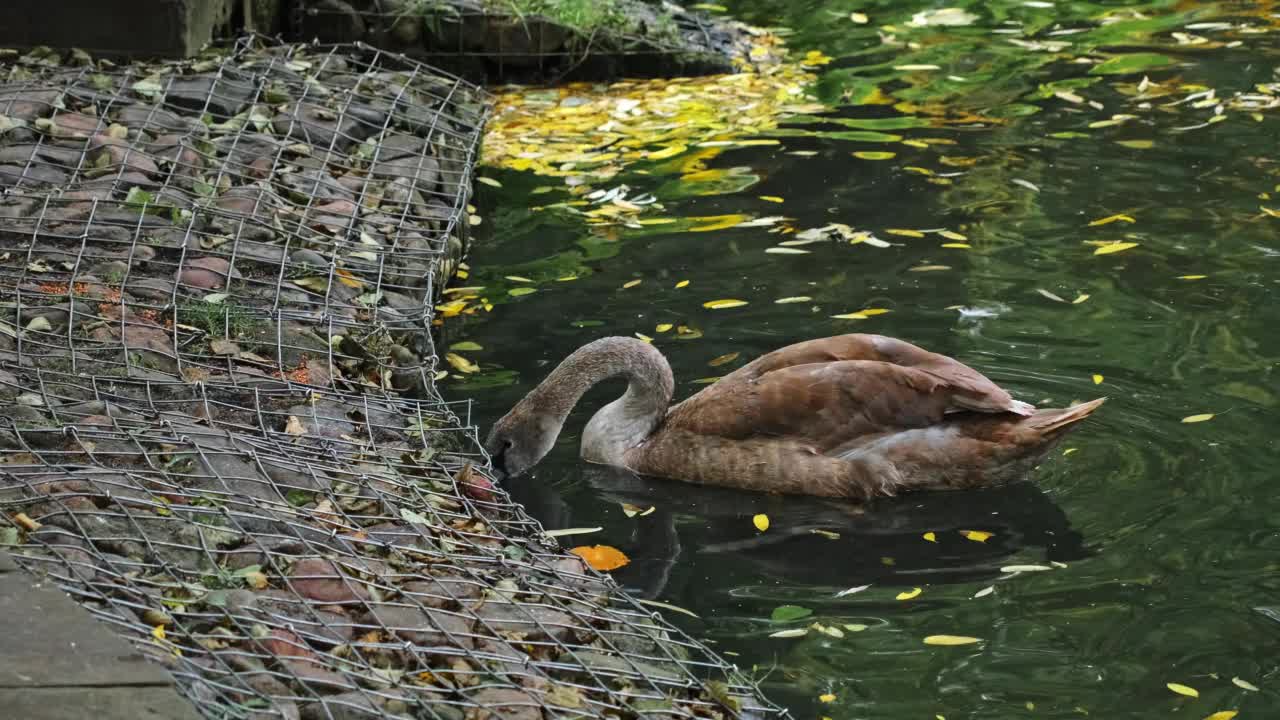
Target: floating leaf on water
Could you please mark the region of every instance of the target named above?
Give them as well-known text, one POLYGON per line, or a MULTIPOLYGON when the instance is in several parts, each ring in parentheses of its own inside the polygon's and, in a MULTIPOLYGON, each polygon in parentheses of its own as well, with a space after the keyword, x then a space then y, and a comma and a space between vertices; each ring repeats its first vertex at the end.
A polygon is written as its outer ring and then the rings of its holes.
POLYGON ((786 304, 806 302, 809 302, 813 299, 809 296, 790 296, 774 300, 775 304, 786 304))
POLYGON ((926 64, 906 64, 904 65, 894 66, 893 69, 900 71, 918 71, 939 70, 942 68, 938 65, 926 64))
POLYGON ((897 594, 896 599, 900 601, 909 600, 919 596, 922 592, 922 588, 916 587, 909 591, 904 591, 897 594))
POLYGON ((688 149, 686 145, 680 144, 673 144, 656 151, 650 152, 645 155, 645 159, 650 160, 661 160, 673 157, 682 153, 688 149))
POLYGON ((482 351, 484 347, 473 341, 464 341, 456 343, 449 346, 449 350, 460 351, 482 351))
POLYGON ((1048 290, 1037 287, 1036 292, 1045 297, 1056 302, 1066 303, 1066 300, 1054 293, 1048 290))
POLYGON ((810 616, 814 612, 809 608, 796 605, 787 604, 776 607, 771 613, 770 618, 771 622, 789 622, 810 616))
POLYGON ((1204 279, 1208 277, 1207 275, 1184 275, 1182 276, 1178 276, 1177 279, 1191 281, 1204 279))
POLYGON ((1137 221, 1130 216, 1125 214, 1117 214, 1094 220, 1088 223, 1088 226, 1092 227, 1106 225, 1115 222, 1135 223, 1137 221))
POLYGON ((936 534, 932 531, 924 532, 922 536, 925 541, 936 543, 937 541, 936 534))
POLYGON ((503 187, 501 183, 497 180, 488 177, 482 176, 477 176, 476 180, 481 183, 497 188, 503 187))
POLYGON ((702 307, 709 309, 722 309, 733 308, 748 305, 747 301, 735 299, 721 299, 704 302, 702 307))
POLYGON ((966 243, 952 242, 954 243, 945 243, 941 244, 941 248, 956 249, 971 249, 971 245, 966 243))
POLYGON ((687 615, 696 618, 700 618, 697 614, 685 608, 664 602, 640 598, 636 598, 636 602, 647 605, 673 611, 687 615))
POLYGON ((513 296, 520 296, 532 294, 538 291, 536 288, 528 287, 515 287, 517 288, 512 288, 507 291, 508 295, 513 296))
POLYGON ((865 160, 879 161, 884 160, 888 160, 896 157, 896 153, 888 151, 857 151, 852 153, 854 157, 865 160))
POLYGON ((642 279, 634 279, 624 283, 622 286, 623 289, 627 289, 635 287, 642 283, 642 279))
POLYGON ((866 24, 869 22, 869 18, 866 14, 858 12, 854 12, 850 14, 849 19, 853 22, 857 24, 866 24))
POLYGON ((568 551, 577 555, 587 562, 593 568, 602 572, 610 571, 624 566, 629 563, 629 558, 623 553, 615 548, 605 545, 594 545, 592 546, 580 546, 572 548, 568 551))
POLYGON ((1165 67, 1173 64, 1174 60, 1167 56, 1156 53, 1134 53, 1113 57, 1091 68, 1088 74, 1095 75, 1103 75, 1126 74, 1139 72, 1154 68, 1165 67))
POLYGON ((968 540, 976 542, 985 542, 992 537, 994 534, 990 532, 977 530, 961 530, 960 533, 968 540))
POLYGON ((770 634, 769 637, 776 638, 792 638, 801 637, 805 635, 809 632, 809 628, 805 627, 800 628, 794 628, 777 631, 770 634))
POLYGON ((760 195, 759 199, 769 202, 776 203, 781 203, 786 202, 784 198, 777 196, 760 195))
POLYGON ((700 378, 690 381, 693 384, 713 384, 719 380, 723 376, 716 376, 712 377, 706 377, 700 378))
POLYGON ((936 26, 965 26, 973 24, 979 17, 958 7, 946 7, 944 8, 925 10, 915 13, 907 24, 915 27, 936 26))
POLYGON ((603 527, 583 527, 549 530, 544 533, 551 537, 563 537, 576 535, 589 534, 602 531, 603 527))
POLYGON ((1236 686, 1248 691, 1255 692, 1259 692, 1260 690, 1257 686, 1250 682, 1234 676, 1231 681, 1236 686))
POLYGON ((1203 414, 1197 414, 1184 417, 1181 421, 1183 423, 1198 423, 1207 421, 1215 417, 1216 413, 1205 413, 1203 414))
POLYGON ((867 308, 858 312, 866 316, 873 316, 886 314, 892 311, 884 308, 867 308))
POLYGON ((823 529, 813 528, 809 530, 811 534, 815 534, 831 540, 835 540, 841 537, 839 533, 823 529))
POLYGON ((749 219, 746 215, 737 214, 710 216, 688 218, 691 220, 706 223, 701 225, 697 225, 689 228, 687 232, 707 232, 731 228, 743 223, 749 219))
POLYGON ((1011 183, 1021 186, 1036 192, 1040 192, 1040 188, 1036 185, 1026 180, 1018 178, 1010 179, 1011 183))
POLYGON ((512 275, 508 275, 503 277, 511 282, 526 283, 532 283, 535 281, 524 276, 512 275))
POLYGON ((932 265, 921 265, 912 267, 907 270, 910 272, 927 272, 944 271, 952 269, 950 266, 934 264, 932 265))
POLYGON ((682 280, 677 282, 674 286, 674 288, 678 289, 686 287, 690 284, 690 280, 682 280))
POLYGON ((654 338, 639 332, 634 333, 637 338, 647 343, 652 343, 653 339, 654 338))
POLYGON ((972 596, 975 599, 986 597, 994 592, 995 588, 994 586, 989 586, 980 590, 972 596))
POLYGON ((1231 720, 1238 715, 1238 711, 1234 710, 1224 710, 1215 712, 1203 719, 1206 720, 1231 720))
POLYGON ((981 638, 968 636, 948 635, 933 635, 925 637, 923 641, 926 645, 946 646, 955 646, 972 644, 981 642, 981 638))
POLYGON ((1008 573, 1032 572, 1047 571, 1052 569, 1051 567, 1042 565, 1023 564, 1005 566, 1000 568, 1001 572, 1008 573))
POLYGON ((834 319, 867 320, 870 317, 860 312, 853 312, 830 316, 834 319))
POLYGON ((1199 694, 1198 690, 1183 684, 1170 682, 1165 685, 1172 692, 1189 697, 1198 698, 1199 694))
POLYGON ((1133 140, 1122 140, 1114 141, 1118 144, 1125 147, 1136 149, 1150 149, 1155 145, 1153 140, 1135 139, 1133 140))
POLYGON ((1092 378, 1094 384, 1097 385, 1101 384, 1104 380, 1104 376, 1100 374, 1092 374, 1091 378, 1092 378))
POLYGON ((480 368, 477 364, 473 363, 464 357, 456 353, 450 352, 445 355, 446 361, 453 367, 461 372, 470 374, 478 372, 480 368))
POLYGON ((1072 304, 1080 304, 1088 300, 1091 296, 1088 294, 1080 293, 1076 298, 1072 300, 1072 304))
POLYGON ((865 624, 857 623, 851 623, 847 624, 843 624, 842 627, 845 630, 852 632, 861 632, 867 630, 869 626, 865 624))
POLYGON ((775 246, 766 249, 765 252, 769 254, 789 254, 793 255, 806 254, 810 254, 811 251, 799 248, 775 246))
POLYGON ((1138 246, 1140 243, 1130 242, 1121 242, 1117 241, 1102 245, 1096 248, 1093 255, 1107 255, 1127 250, 1138 246))
POLYGON ((828 704, 834 702, 837 698, 836 694, 830 693, 825 693, 819 696, 818 695, 818 700, 823 703, 827 703, 828 704))
POLYGON ((889 228, 884 231, 888 234, 914 238, 924 238, 924 233, 918 230, 897 228, 889 228))
POLYGON ((655 326, 655 331, 658 333, 664 333, 669 331, 675 326, 670 323, 660 323, 655 326))
POLYGON ((765 514, 757 514, 752 517, 752 522, 758 531, 764 532, 769 529, 770 524, 769 517, 765 514))
POLYGON ((868 584, 849 588, 838 592, 834 596, 838 598, 863 592, 872 586, 868 584))
POLYGON ((731 362, 740 356, 740 352, 734 352, 718 356, 708 362, 708 366, 715 367, 731 362))
POLYGON ((965 242, 969 239, 964 235, 960 233, 948 230, 942 230, 937 233, 942 237, 959 242, 965 242))

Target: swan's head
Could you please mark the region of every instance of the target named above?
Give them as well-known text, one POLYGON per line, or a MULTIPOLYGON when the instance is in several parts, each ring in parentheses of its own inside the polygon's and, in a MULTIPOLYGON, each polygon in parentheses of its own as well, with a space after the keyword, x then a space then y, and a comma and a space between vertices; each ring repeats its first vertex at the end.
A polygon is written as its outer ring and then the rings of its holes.
POLYGON ((535 465, 551 450, 560 431, 560 424, 555 418, 520 404, 493 425, 485 446, 492 459, 494 468, 508 477, 521 475, 535 465))

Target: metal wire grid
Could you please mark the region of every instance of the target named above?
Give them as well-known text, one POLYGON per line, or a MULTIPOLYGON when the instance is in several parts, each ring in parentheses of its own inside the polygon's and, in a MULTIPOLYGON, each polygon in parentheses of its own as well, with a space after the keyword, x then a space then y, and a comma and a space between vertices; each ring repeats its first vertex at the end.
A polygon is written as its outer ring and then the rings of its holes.
POLYGON ((0 217, 25 221, 5 224, 34 243, 52 237, 111 245, 117 262, 128 244, 150 243, 144 255, 127 248, 132 260, 181 271, 183 259, 220 258, 216 268, 237 279, 243 305, 275 311, 318 305, 339 324, 365 324, 372 308, 392 323, 420 324, 429 311, 434 273, 447 278, 465 248, 470 177, 488 108, 486 95, 475 87, 404 58, 361 46, 261 46, 252 38, 238 42, 231 52, 192 62, 124 68, 118 71, 15 65, 0 90, 0 112, 22 124, 0 137, 0 186, 58 197, 41 203, 22 197, 0 200, 0 217))
POLYGON ((449 405, 370 396, 362 398, 280 387, 254 389, 92 378, 8 366, 0 376, 0 398, 15 411, 0 421, 0 505, 9 524, 0 534, 22 566, 47 575, 145 652, 169 665, 185 692, 208 718, 432 717, 446 719, 663 716, 705 718, 782 715, 757 699, 755 687, 710 653, 619 592, 616 586, 539 537, 537 524, 473 468, 485 462, 474 436, 449 405))
POLYGON ((393 48, 467 75, 507 82, 528 78, 607 78, 661 75, 698 75, 733 71, 732 57, 748 58, 744 39, 725 23, 715 23, 671 3, 620 2, 622 14, 634 27, 629 31, 624 24, 587 31, 566 25, 540 14, 521 14, 514 5, 497 0, 297 0, 291 14, 291 31, 296 39, 352 40, 358 37, 379 46, 393 48), (483 61, 485 66, 477 68, 475 61, 483 61))

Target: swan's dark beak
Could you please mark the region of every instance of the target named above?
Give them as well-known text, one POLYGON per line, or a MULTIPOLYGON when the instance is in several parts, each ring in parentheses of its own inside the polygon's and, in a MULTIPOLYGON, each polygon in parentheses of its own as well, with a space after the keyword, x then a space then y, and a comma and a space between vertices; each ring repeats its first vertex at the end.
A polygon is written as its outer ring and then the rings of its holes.
POLYGON ((509 478, 509 474, 505 466, 505 448, 495 454, 491 455, 491 463, 495 479, 499 481, 504 481, 509 478))

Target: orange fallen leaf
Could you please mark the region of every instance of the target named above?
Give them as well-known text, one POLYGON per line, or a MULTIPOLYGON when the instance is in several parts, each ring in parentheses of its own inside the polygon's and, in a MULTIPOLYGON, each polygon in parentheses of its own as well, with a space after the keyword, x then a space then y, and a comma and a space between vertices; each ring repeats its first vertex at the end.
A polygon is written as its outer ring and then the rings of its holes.
POLYGON ((593 546, 582 546, 571 548, 570 552, 582 558, 594 569, 605 572, 626 566, 630 561, 625 554, 613 547, 604 545, 595 545, 593 546))

